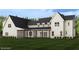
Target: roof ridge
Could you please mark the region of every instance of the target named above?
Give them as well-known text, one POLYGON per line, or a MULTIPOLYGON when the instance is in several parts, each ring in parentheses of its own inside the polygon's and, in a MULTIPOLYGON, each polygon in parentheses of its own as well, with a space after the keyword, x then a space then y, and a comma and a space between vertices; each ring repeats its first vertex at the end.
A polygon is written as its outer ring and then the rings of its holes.
MULTIPOLYGON (((13 17, 25 20, 26 18, 19 17, 17 16, 10 15, 8 16, 13 17)), ((28 20, 29 20, 29 19, 28 18, 28 20)))

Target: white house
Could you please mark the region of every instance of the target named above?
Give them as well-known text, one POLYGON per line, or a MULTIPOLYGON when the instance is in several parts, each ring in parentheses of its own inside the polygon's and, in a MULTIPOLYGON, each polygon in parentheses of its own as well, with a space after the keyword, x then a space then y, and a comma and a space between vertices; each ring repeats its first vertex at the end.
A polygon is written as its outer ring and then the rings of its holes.
POLYGON ((64 16, 63 14, 57 13, 53 15, 53 16, 45 18, 40 18, 38 21, 26 19, 15 16, 8 15, 10 16, 6 19, 5 20, 3 23, 3 36, 7 36, 6 37, 8 36, 19 37, 45 37, 49 38, 60 37, 73 37, 71 38, 75 37, 75 16, 74 15, 70 15, 64 16))

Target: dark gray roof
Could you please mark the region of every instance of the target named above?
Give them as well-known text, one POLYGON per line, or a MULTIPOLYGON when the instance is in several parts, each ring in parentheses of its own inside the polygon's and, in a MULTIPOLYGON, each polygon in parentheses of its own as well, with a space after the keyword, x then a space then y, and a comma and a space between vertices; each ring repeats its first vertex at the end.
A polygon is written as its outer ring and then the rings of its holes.
POLYGON ((70 16, 65 16, 63 17, 65 21, 66 20, 71 20, 75 19, 75 15, 68 15, 70 16))
POLYGON ((39 20, 38 21, 34 21, 32 20, 27 23, 30 25, 36 25, 38 23, 42 24, 40 23, 46 23, 50 21, 52 17, 48 17, 46 18, 39 18, 39 20))
POLYGON ((28 25, 36 25, 37 23, 37 21, 31 20, 29 22, 28 20, 28 25))
POLYGON ((71 20, 75 19, 75 15, 70 15, 64 16, 66 15, 61 14, 58 12, 63 19, 66 20, 71 20))
POLYGON ((15 16, 13 16, 9 15, 13 22, 16 27, 23 28, 28 28, 27 25, 29 20, 27 19, 22 18, 15 16))
POLYGON ((40 18, 38 22, 39 23, 45 23, 49 22, 52 18, 53 17, 49 17, 45 18, 40 18))

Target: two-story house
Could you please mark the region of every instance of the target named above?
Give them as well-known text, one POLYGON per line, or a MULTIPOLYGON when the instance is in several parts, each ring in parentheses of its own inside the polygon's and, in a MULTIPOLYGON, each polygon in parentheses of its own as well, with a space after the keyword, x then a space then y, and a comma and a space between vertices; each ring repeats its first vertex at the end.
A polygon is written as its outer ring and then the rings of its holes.
POLYGON ((49 38, 60 37, 73 37, 71 38, 75 37, 75 18, 76 20, 75 15, 68 15, 66 16, 62 14, 58 13, 54 14, 53 16, 45 18, 40 18, 36 21, 37 20, 31 20, 19 17, 15 16, 9 15, 9 17, 5 19, 5 21, 3 23, 3 36, 7 36, 6 37, 8 36, 19 37, 45 37, 49 38))

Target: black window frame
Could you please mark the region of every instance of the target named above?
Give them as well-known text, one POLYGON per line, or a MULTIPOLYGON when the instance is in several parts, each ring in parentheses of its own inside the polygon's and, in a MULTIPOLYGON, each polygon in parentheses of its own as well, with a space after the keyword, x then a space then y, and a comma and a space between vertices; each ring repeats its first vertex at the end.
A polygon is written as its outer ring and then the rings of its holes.
POLYGON ((59 26, 59 22, 55 22, 55 26, 58 27, 59 26))
POLYGON ((62 36, 62 31, 60 31, 60 36, 62 36))
POLYGON ((32 31, 30 31, 29 34, 29 36, 32 36, 32 31))
POLYGON ((70 25, 69 21, 68 23, 68 27, 70 25))
POLYGON ((54 36, 54 31, 52 31, 52 36, 54 36))
POLYGON ((8 28, 11 28, 11 24, 8 24, 8 28))

